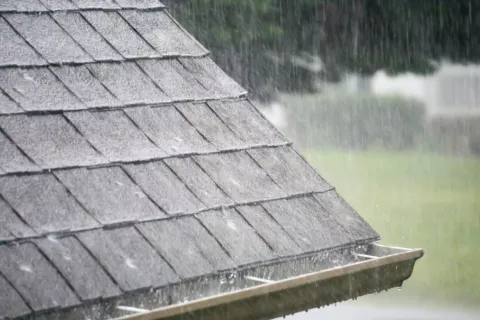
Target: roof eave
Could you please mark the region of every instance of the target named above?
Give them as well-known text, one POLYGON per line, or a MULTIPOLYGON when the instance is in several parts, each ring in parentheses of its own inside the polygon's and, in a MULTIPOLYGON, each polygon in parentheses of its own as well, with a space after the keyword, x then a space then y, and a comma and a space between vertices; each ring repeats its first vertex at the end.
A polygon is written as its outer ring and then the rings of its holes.
POLYGON ((374 243, 357 255, 366 260, 341 266, 255 286, 245 289, 217 295, 197 300, 122 317, 118 320, 143 320, 228 319, 270 319, 355 298, 364 295, 378 292, 401 286, 403 282, 411 276, 416 260, 422 257, 424 253, 422 249, 410 249, 382 246, 374 243))

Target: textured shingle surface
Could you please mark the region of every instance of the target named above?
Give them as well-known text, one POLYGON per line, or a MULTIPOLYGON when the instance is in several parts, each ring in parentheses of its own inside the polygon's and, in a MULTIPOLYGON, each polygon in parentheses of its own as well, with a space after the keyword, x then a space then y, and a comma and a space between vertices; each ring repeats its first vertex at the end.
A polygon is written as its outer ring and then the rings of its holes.
POLYGON ((296 257, 321 250, 367 243, 377 239, 378 235, 297 153, 286 140, 245 97, 246 91, 224 73, 208 55, 208 51, 181 28, 156 0, 0 0, 0 318, 65 319, 107 319, 125 315, 114 307, 119 304, 143 308, 145 294, 161 301, 163 296, 177 298, 180 288, 200 284, 206 296, 219 292, 225 272, 233 274, 240 268, 296 257), (156 287, 166 291, 157 296, 156 287))

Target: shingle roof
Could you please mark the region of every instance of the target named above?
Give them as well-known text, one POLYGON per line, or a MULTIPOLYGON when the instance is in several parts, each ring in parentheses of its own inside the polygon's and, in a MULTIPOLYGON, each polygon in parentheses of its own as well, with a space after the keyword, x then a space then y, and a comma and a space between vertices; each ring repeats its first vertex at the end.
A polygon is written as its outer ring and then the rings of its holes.
MULTIPOLYGON (((172 286, 171 299, 176 295, 175 285, 200 277, 331 248, 346 247, 378 240, 378 235, 293 148, 290 142, 273 127, 247 99, 245 90, 228 77, 208 56, 208 51, 180 27, 157 0, 2 0, 0 4, 0 227, 0 319, 40 314, 48 315, 67 310, 81 318, 109 299, 132 299, 136 293, 172 286)), ((103 312, 93 317, 102 318, 103 312)))

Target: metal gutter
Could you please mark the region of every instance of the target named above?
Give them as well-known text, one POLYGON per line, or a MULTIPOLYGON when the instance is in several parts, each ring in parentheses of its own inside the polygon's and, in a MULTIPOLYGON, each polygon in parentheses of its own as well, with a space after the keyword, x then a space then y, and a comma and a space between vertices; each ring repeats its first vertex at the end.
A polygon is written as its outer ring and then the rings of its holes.
POLYGON ((201 319, 268 319, 358 297, 359 296, 401 286, 402 282, 410 277, 416 260, 422 257, 424 253, 422 249, 409 249, 394 247, 389 247, 373 244, 356 253, 358 259, 364 260, 349 264, 276 281, 255 278, 262 284, 250 287, 245 289, 207 297, 189 302, 177 304, 148 311, 140 310, 139 313, 118 318, 118 320, 201 319))

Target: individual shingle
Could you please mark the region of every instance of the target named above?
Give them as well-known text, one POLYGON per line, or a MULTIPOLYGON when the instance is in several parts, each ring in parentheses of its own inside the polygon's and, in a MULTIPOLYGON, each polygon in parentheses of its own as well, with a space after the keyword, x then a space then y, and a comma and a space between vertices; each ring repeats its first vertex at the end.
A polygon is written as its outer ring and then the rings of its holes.
POLYGON ((36 174, 34 175, 10 176, 0 177, 0 193, 27 223, 39 233, 66 231, 67 230, 75 230, 94 227, 98 225, 94 219, 88 215, 75 199, 71 196, 58 180, 51 174, 36 174))
POLYGON ((119 167, 105 167, 107 168, 89 169, 77 169, 56 171, 56 174, 62 182, 72 193, 87 209, 92 214, 103 224, 117 223, 125 221, 131 221, 149 218, 160 218, 165 216, 128 177, 119 167))
POLYGON ((220 118, 216 116, 214 112, 205 104, 177 104, 176 106, 180 111, 195 127, 203 136, 219 150, 239 148, 246 144, 224 124, 220 118))
POLYGON ((51 69, 59 78, 82 102, 91 107, 100 107, 121 105, 121 103, 93 76, 86 66, 63 66, 61 67, 52 67, 51 69))
POLYGON ((143 160, 161 157, 166 154, 153 144, 130 120, 123 111, 115 111, 97 112, 81 111, 79 112, 71 112, 64 114, 95 147, 111 161, 130 161, 143 160))
POLYGON ((184 55, 193 56, 207 54, 206 50, 202 47, 190 36, 182 29, 167 15, 165 11, 148 11, 128 10, 121 13, 131 25, 139 32, 141 36, 151 44, 157 51, 163 55, 184 55))
POLYGON ((155 85, 138 67, 134 62, 126 62, 124 63, 108 63, 94 64, 89 66, 90 69, 99 80, 117 97, 123 102, 128 104, 139 103, 160 103, 169 101, 168 97, 159 89, 155 85))
POLYGON ((0 277, 0 310, 2 319, 5 318, 13 318, 22 316, 27 314, 31 312, 31 311, 22 298, 18 293, 6 280, 1 274, 0 277))
POLYGON ((84 108, 84 105, 70 93, 67 89, 47 68, 40 68, 38 69, 0 69, 0 87, 27 111, 40 110, 63 110, 84 108))
POLYGON ((148 163, 133 165, 128 165, 124 166, 130 175, 141 188, 165 211, 170 214, 195 212, 205 208, 200 201, 185 185, 162 161, 157 161, 148 163))
POLYGON ((259 235, 245 221, 233 208, 228 210, 202 212, 198 217, 202 222, 229 253, 237 264, 241 266, 260 261, 266 261, 277 257, 271 249, 259 235))
POLYGON ((33 236, 37 234, 19 218, 8 204, 4 200, 0 198, 0 241, 4 240, 8 240, 33 236))
POLYGON ((67 237, 58 239, 50 237, 41 239, 36 242, 42 251, 57 268, 71 285, 82 300, 90 300, 100 298, 106 298, 119 295, 120 291, 107 274, 75 237, 67 237))
POLYGON ((248 100, 244 100, 240 101, 213 101, 208 103, 213 110, 229 127, 236 134, 240 137, 248 144, 256 145, 269 144, 276 144, 286 142, 279 132, 266 120, 261 116, 257 110, 250 104, 248 100))
POLYGON ((378 233, 374 231, 368 223, 334 190, 332 190, 327 192, 315 195, 315 197, 326 210, 351 234, 354 239, 358 241, 362 240, 375 238, 378 239, 379 237, 378 233))
POLYGON ((163 221, 145 223, 138 226, 139 230, 143 233, 182 278, 190 278, 212 273, 216 271, 234 267, 233 261, 223 250, 213 237, 207 232, 195 218, 190 217, 178 219, 163 221))
POLYGON ((282 147, 252 149, 247 151, 283 190, 289 194, 294 194, 314 192, 322 192, 333 188, 300 156, 291 146, 280 146, 282 147))
POLYGON ((295 241, 301 247, 304 252, 315 251, 344 245, 354 242, 349 233, 312 197, 295 198, 284 200, 280 200, 264 203, 263 206, 295 241))
MULTIPOLYGON (((6 23, 4 19, 0 17, 0 43, 2 44, 0 47, 0 65, 35 65, 44 64, 45 60, 40 57, 20 36, 16 34, 12 28, 6 23)), ((0 1, 0 11, 2 4, 0 1)), ((17 0, 13 1, 22 2, 17 0)))
POLYGON ((0 245, 0 271, 24 298, 30 307, 35 311, 39 311, 59 307, 64 308, 76 305, 80 303, 73 292, 69 288, 66 283, 54 268, 43 256, 36 248, 33 244, 27 243, 20 245, 12 246, 0 245))
POLYGON ((78 8, 69 0, 40 0, 46 7, 53 11, 60 10, 74 10, 78 8))
POLYGON ((92 61, 88 54, 77 44, 70 37, 48 14, 36 15, 13 14, 4 16, 22 36, 50 63, 81 62, 88 62, 92 61))
POLYGON ((4 114, 19 113, 24 111, 18 106, 16 102, 12 100, 0 90, 0 114, 4 114))
POLYGON ((193 153, 211 152, 215 150, 183 117, 174 107, 159 107, 157 108, 143 107, 141 108, 133 108, 125 110, 127 113, 140 128, 145 133, 163 150, 169 155, 193 153))
POLYGON ((12 11, 25 12, 39 11, 39 12, 49 10, 38 0, 4 0, 0 1, 0 12, 8 12, 12 11))
POLYGON ((68 166, 94 165, 95 164, 104 163, 105 159, 93 149, 81 135, 60 115, 38 115, 34 116, 18 115, 0 118, 0 125, 16 144, 39 165, 44 168, 52 168, 68 166))
POLYGON ((27 157, 23 155, 20 151, 4 134, 0 132, 0 168, 7 172, 21 172, 41 170, 37 166, 30 161, 27 157))
POLYGON ((239 85, 229 77, 209 58, 205 57, 206 58, 180 58, 180 61, 210 93, 214 97, 235 97, 245 95, 247 92, 239 85))
POLYGON ((215 154, 205 155, 194 157, 199 164, 228 195, 236 202, 245 202, 258 201, 282 197, 285 194, 249 156, 245 151, 220 154, 215 154))
POLYGON ((124 291, 130 291, 150 287, 157 287, 178 281, 178 278, 173 271, 154 249, 146 241, 133 227, 127 228, 119 228, 111 230, 96 230, 82 233, 77 236, 103 265, 124 291))
POLYGON ((301 249, 279 224, 273 219, 271 217, 261 205, 257 205, 255 206, 240 206, 236 208, 249 223, 275 251, 280 256, 292 256, 301 253, 301 249))
POLYGON ((137 62, 140 66, 172 100, 196 100, 208 98, 206 91, 196 79, 176 60, 166 59, 168 60, 145 60, 137 62))
POLYGON ((121 60, 122 58, 107 42, 97 31, 93 29, 79 13, 63 13, 54 13, 53 17, 68 33, 78 43, 96 60, 121 60))
POLYGON ((157 57, 160 55, 131 28, 117 12, 90 11, 88 12, 82 12, 83 16, 91 23, 96 30, 126 58, 153 57, 157 57))
POLYGON ((143 9, 154 8, 163 8, 164 6, 160 1, 156 0, 116 0, 116 4, 117 3, 123 8, 139 8, 143 9))
POLYGON ((206 206, 210 208, 213 207, 224 206, 233 204, 233 202, 215 183, 195 162, 192 158, 171 158, 165 159, 165 163, 176 173, 206 206))
POLYGON ((117 4, 116 4, 114 0, 72 0, 79 8, 84 9, 95 9, 93 8, 100 9, 115 9, 119 8, 117 4))

